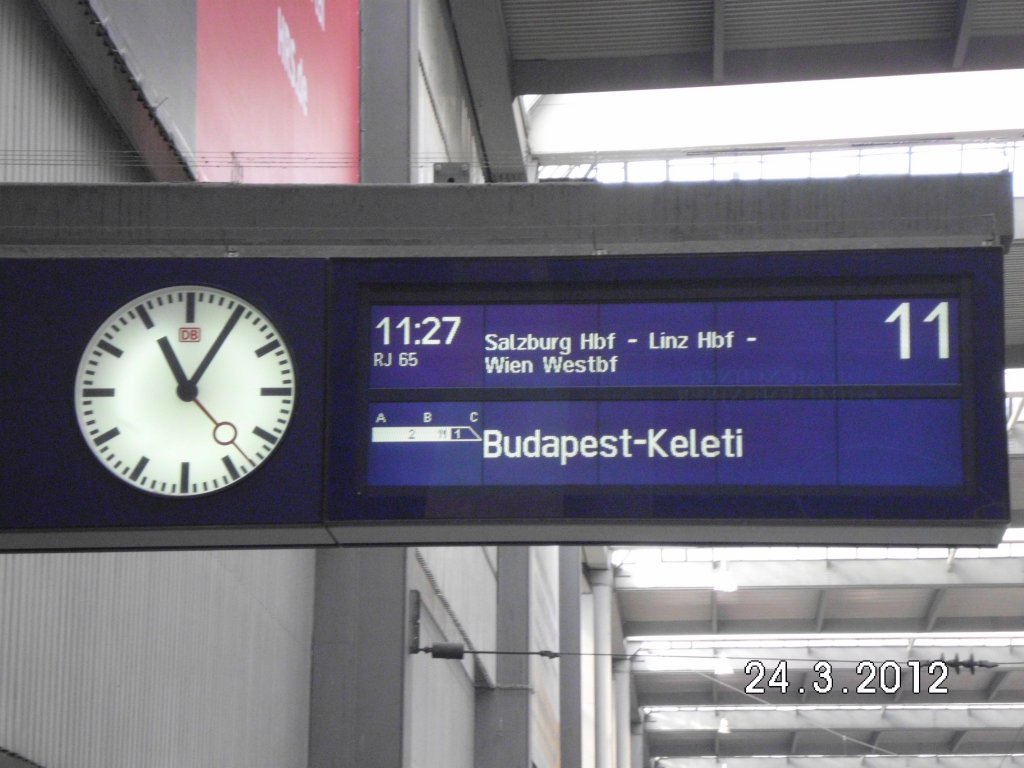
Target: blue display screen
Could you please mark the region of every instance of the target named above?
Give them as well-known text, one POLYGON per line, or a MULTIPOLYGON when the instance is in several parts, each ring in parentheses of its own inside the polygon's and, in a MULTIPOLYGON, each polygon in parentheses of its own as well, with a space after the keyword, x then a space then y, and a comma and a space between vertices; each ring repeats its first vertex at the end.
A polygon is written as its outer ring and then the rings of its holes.
POLYGON ((852 487, 881 486, 959 487, 963 481, 960 403, 955 399, 693 401, 689 402, 633 401, 450 402, 370 403, 369 484, 380 486, 500 486, 587 485, 782 486, 852 487))
POLYGON ((369 387, 375 389, 573 387, 668 387, 956 384, 960 382, 958 300, 948 297, 894 299, 612 303, 590 304, 396 305, 373 306, 369 387))
POLYGON ((741 490, 759 487, 855 488, 874 487, 960 488, 965 482, 959 298, 935 293, 927 296, 688 301, 455 304, 376 304, 370 310, 367 483, 372 487, 521 486, 663 486, 741 490))

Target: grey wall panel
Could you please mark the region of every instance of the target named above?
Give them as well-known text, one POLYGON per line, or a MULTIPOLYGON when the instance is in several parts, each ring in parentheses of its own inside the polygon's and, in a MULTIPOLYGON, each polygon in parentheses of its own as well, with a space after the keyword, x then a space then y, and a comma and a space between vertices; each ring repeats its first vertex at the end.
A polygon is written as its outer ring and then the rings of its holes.
POLYGON ((145 768, 149 766, 295 766, 307 765, 314 556, 311 551, 106 553, 0 555, 0 745, 49 768, 145 768))
POLYGON ((32 0, 3 0, 0 4, 0 181, 76 182, 104 182, 147 181, 150 177, 87 87, 35 4, 32 0))
MULTIPOLYGON (((431 613, 446 641, 462 643, 475 649, 493 650, 496 642, 496 594, 497 586, 496 561, 488 557, 488 547, 421 547, 413 550, 416 567, 411 566, 411 588, 420 590, 425 610, 431 613)), ((495 656, 481 655, 475 659, 483 674, 492 681, 495 676, 495 656)), ((467 672, 472 675, 472 666, 467 661, 467 672)))
MULTIPOLYGON (((408 728, 410 748, 406 763, 412 768, 432 768, 437 765, 446 768, 473 768, 474 722, 475 691, 472 678, 466 672, 464 665, 454 660, 433 659, 427 653, 409 657, 407 695, 410 700, 408 728)), ((421 615, 421 640, 425 646, 453 640, 443 633, 433 614, 428 610, 421 615)))

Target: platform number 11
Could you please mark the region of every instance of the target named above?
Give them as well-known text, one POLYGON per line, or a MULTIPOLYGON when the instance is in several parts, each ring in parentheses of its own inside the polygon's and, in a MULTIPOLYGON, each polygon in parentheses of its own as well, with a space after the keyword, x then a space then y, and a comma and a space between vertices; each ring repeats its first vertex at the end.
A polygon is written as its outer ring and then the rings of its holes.
MULTIPOLYGON (((902 302, 886 319, 885 323, 898 323, 900 360, 912 359, 911 331, 911 306, 909 302, 902 302)), ((937 333, 937 347, 938 359, 948 359, 950 355, 949 342, 949 307, 948 302, 944 301, 937 304, 931 312, 924 318, 923 323, 936 323, 937 333)))

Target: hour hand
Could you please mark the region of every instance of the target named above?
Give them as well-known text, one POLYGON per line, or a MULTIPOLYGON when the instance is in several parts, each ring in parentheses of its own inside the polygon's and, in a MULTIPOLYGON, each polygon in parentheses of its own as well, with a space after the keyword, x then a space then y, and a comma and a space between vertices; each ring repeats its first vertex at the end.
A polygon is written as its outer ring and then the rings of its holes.
POLYGON ((158 344, 165 359, 169 366, 177 384, 177 395, 183 402, 190 402, 194 400, 198 393, 196 385, 189 381, 167 337, 158 338, 158 344))

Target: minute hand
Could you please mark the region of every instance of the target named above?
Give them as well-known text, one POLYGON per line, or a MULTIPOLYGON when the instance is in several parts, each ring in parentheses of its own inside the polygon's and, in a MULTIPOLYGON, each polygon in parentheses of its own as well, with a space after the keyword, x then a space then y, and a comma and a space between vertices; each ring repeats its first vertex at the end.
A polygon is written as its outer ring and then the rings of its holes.
POLYGON ((232 330, 237 323, 246 308, 239 303, 235 308, 225 325, 204 357, 188 382, 194 387, 196 386, 210 364, 232 330))

